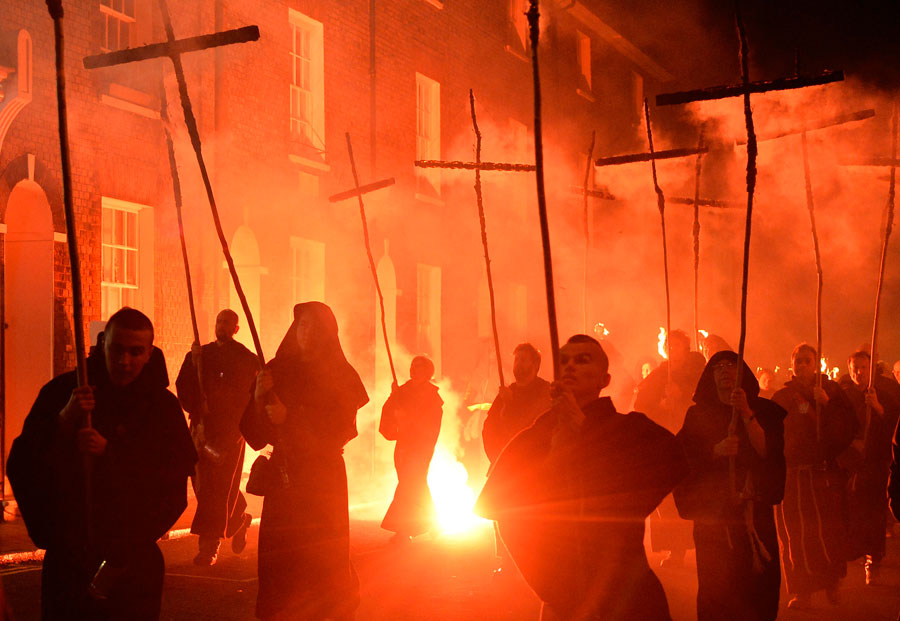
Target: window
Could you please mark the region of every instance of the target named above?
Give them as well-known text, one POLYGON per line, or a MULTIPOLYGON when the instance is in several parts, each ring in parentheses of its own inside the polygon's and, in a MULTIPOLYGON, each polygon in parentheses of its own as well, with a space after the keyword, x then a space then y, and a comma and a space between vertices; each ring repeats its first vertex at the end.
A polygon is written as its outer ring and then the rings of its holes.
POLYGON ((577 46, 576 50, 577 62, 580 74, 579 77, 579 89, 587 93, 591 92, 592 84, 591 57, 591 42, 590 37, 576 30, 576 42, 577 46))
POLYGON ((509 42, 507 46, 507 50, 517 55, 524 57, 530 52, 530 39, 529 26, 527 17, 528 5, 527 0, 509 0, 509 21, 510 31, 509 42))
POLYGON ((637 111, 637 121, 636 125, 640 125, 643 121, 644 117, 643 103, 644 97, 644 82, 643 77, 640 73, 633 71, 632 74, 632 93, 633 97, 632 102, 632 111, 637 111))
POLYGON ((101 248, 101 319, 105 320, 122 306, 130 306, 139 309, 152 318, 153 312, 153 230, 152 209, 145 206, 102 197, 101 248))
POLYGON ((441 268, 424 264, 417 264, 417 349, 421 353, 429 356, 435 365, 435 378, 441 378, 441 268))
POLYGON ((290 91, 290 130, 292 140, 306 151, 310 151, 321 157, 324 153, 325 146, 324 137, 324 40, 322 23, 315 21, 296 11, 289 9, 289 19, 292 31, 291 59, 292 69, 290 91))
POLYGON ((103 38, 101 42, 101 49, 105 52, 114 51, 131 47, 132 33, 136 21, 135 16, 135 0, 100 0, 100 11, 104 19, 103 38))
MULTIPOLYGON (((424 75, 416 73, 417 99, 417 115, 416 160, 437 160, 441 158, 440 139, 440 84, 424 75)), ((430 169, 416 168, 417 194, 436 198, 440 198, 440 186, 441 180, 440 169, 430 169)))
POLYGON ((291 278, 293 303, 312 301, 324 302, 325 268, 325 244, 317 241, 295 237, 290 238, 292 264, 292 274, 291 278))

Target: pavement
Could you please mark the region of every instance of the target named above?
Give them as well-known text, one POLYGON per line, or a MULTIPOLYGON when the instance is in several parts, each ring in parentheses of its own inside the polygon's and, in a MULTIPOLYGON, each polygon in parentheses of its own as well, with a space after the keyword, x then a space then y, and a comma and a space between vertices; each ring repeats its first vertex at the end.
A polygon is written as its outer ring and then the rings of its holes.
MULTIPOLYGON (((379 507, 351 507, 351 555, 360 578, 362 602, 357 615, 357 621, 401 621, 425 619, 431 621, 514 621, 538 619, 540 604, 515 571, 500 580, 493 576, 494 565, 492 531, 488 524, 481 524, 460 535, 424 536, 402 546, 389 543, 390 533, 379 529, 379 507)), ((257 588, 256 573, 258 524, 251 526, 246 550, 240 555, 233 554, 227 541, 223 544, 218 563, 210 568, 198 568, 192 564, 197 538, 186 533, 194 508, 189 507, 170 539, 161 542, 167 569, 162 611, 163 620, 232 620, 253 619, 257 588)), ((888 539, 888 552, 876 586, 866 586, 861 562, 850 563, 842 587, 842 601, 837 607, 827 603, 823 594, 816 594, 808 611, 785 610, 786 597, 783 593, 780 618, 795 621, 826 619, 878 621, 897 620, 900 602, 900 537, 888 539)), ((39 620, 40 563, 20 519, 0 524, 0 578, 14 621, 39 620)), ((682 568, 656 570, 668 596, 671 613, 676 621, 696 619, 696 568, 693 554, 689 552, 682 568)), ((648 554, 652 567, 659 567, 660 554, 648 554)), ((258 516, 258 499, 252 499, 251 512, 258 516)))

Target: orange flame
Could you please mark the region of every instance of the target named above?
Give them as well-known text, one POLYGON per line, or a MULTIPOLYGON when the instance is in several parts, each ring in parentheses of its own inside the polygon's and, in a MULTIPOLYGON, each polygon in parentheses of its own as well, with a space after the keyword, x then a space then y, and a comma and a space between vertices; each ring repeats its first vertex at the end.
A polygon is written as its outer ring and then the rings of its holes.
POLYGON ((664 359, 668 359, 666 344, 666 331, 664 327, 660 327, 658 337, 658 352, 660 356, 664 359))
POLYGON ((709 333, 708 331, 703 329, 699 329, 698 332, 704 339, 709 337, 709 333))
POLYGON ((428 475, 428 483, 436 509, 438 527, 444 535, 461 535, 488 521, 475 515, 473 509, 477 494, 467 483, 469 474, 463 464, 439 445, 436 450, 431 462, 428 475))

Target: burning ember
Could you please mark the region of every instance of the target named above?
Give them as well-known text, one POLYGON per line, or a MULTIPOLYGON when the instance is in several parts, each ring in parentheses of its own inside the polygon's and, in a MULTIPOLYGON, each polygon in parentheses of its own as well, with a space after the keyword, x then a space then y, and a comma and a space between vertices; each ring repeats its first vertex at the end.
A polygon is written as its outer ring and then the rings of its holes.
POLYGON ((836 381, 839 376, 839 368, 835 366, 829 372, 827 358, 823 356, 820 361, 820 372, 826 375, 830 379, 836 381))
POLYGON ((476 499, 476 492, 467 484, 468 474, 464 465, 439 445, 436 450, 429 469, 428 483, 436 507, 438 527, 443 535, 461 535, 488 521, 475 515, 472 510, 476 499))
POLYGON ((698 332, 704 339, 708 337, 709 336, 709 332, 708 331, 703 329, 699 329, 698 332))
POLYGON ((595 324, 593 329, 595 333, 598 337, 598 340, 603 340, 603 338, 609 335, 610 331, 606 328, 605 323, 599 322, 595 324))
POLYGON ((668 359, 666 344, 666 331, 664 327, 660 327, 658 337, 658 352, 660 356, 664 359, 668 359))

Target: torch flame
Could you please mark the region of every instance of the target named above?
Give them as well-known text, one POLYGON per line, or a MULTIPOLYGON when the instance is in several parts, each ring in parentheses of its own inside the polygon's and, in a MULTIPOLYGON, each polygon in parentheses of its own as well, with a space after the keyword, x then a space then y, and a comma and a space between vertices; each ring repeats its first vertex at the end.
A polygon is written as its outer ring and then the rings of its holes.
POLYGON ((658 337, 658 352, 660 356, 664 359, 668 359, 666 348, 666 331, 664 327, 660 327, 658 337))
POLYGON ((701 329, 697 331, 704 339, 709 337, 709 333, 707 330, 701 329))
POLYGON ((599 322, 594 325, 593 331, 599 336, 599 340, 603 340, 603 337, 608 336, 610 332, 603 322, 599 322))
POLYGON ((463 464, 439 445, 436 450, 431 462, 427 479, 437 513, 437 523, 441 532, 446 535, 460 535, 487 521, 477 516, 473 512, 476 496, 475 492, 467 483, 469 474, 463 464))

